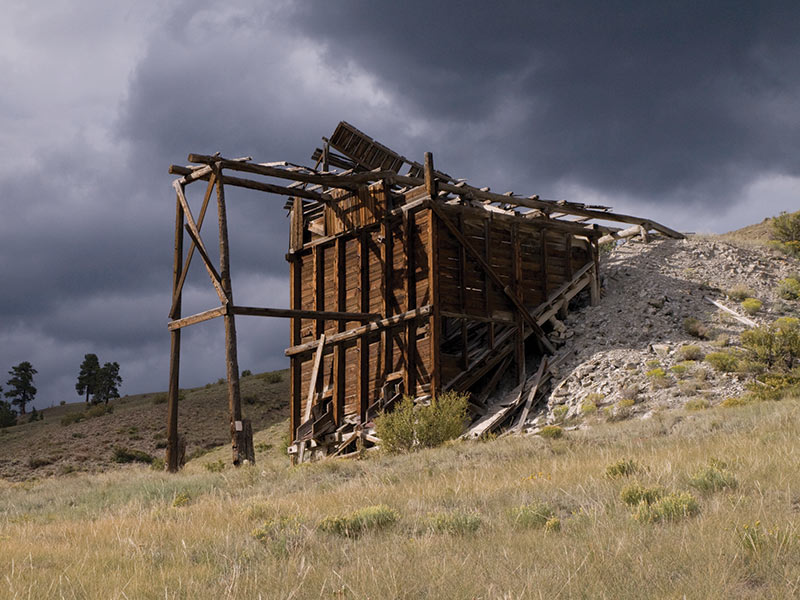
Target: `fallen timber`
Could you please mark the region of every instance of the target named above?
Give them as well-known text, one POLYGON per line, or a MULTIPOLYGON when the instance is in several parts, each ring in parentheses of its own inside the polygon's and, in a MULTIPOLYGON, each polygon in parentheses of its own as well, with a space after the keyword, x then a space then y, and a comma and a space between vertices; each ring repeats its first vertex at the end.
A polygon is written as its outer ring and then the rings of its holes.
POLYGON ((225 322, 230 424, 234 464, 253 460, 250 424, 243 416, 239 391, 235 320, 246 316, 290 319, 290 341, 285 353, 290 361, 290 454, 295 462, 331 456, 355 456, 379 443, 373 420, 407 395, 422 403, 450 390, 468 395, 472 424, 467 435, 478 435, 504 427, 520 432, 548 388, 558 346, 560 321, 576 304, 600 302, 599 244, 638 235, 646 242, 650 234, 683 237, 680 233, 651 220, 613 212, 607 207, 489 191, 435 170, 430 152, 422 162, 410 161, 343 121, 313 154, 314 167, 190 153, 187 166, 172 165, 176 205, 172 295, 167 326, 171 337, 167 466, 172 471, 180 469, 181 456, 177 414, 181 329, 220 318, 225 322), (289 307, 236 306, 231 288, 225 191, 231 188, 245 188, 283 197, 290 218, 288 251, 290 298, 289 307), (198 254, 220 304, 192 315, 181 316, 182 294, 193 254, 198 254), (214 265, 203 237, 203 221, 216 189, 220 265, 214 265), (187 190, 197 181, 204 181, 201 207, 195 218, 187 190), (532 356, 540 365, 533 377, 526 377, 525 364, 532 356), (497 392, 508 387, 507 380, 516 383, 510 399, 497 392), (623 229, 607 225, 614 222, 629 225, 623 229), (189 238, 188 252, 184 252, 184 235, 189 238))

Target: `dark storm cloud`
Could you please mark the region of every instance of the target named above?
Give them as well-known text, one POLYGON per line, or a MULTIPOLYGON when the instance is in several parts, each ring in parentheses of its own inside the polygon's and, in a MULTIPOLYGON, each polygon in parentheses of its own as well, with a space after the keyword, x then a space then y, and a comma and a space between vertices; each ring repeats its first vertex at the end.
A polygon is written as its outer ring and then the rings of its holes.
MULTIPOLYGON (((336 2, 138 3, 125 8, 97 0, 55 8, 10 0, 0 26, 0 69, 11 93, 0 98, 0 146, 8 150, 0 169, 0 273, 0 373, 24 359, 35 363, 42 405, 71 397, 78 366, 85 352, 121 362, 126 393, 166 388, 174 199, 168 167, 195 152, 309 164, 312 150, 343 118, 413 160, 432 149, 438 168, 501 191, 548 194, 575 191, 569 200, 622 199, 631 212, 646 212, 646 201, 733 206, 732 190, 750 185, 760 194, 779 192, 785 200, 795 194, 800 117, 795 105, 800 89, 796 4, 762 3, 546 3, 336 2)), ((287 306, 287 227, 282 198, 229 188, 228 198, 234 292, 238 304, 287 306)), ((281 320, 240 319, 240 368, 263 370, 284 367, 289 324, 281 320)), ((224 375, 222 325, 214 321, 186 329, 181 384, 199 385, 224 375)), ((184 315, 219 304, 197 257, 184 292, 184 315)), ((213 203, 203 234, 212 255, 216 255, 216 218, 213 203)), ((205 183, 188 188, 196 212, 205 183)))
POLYGON ((796 34, 800 5, 750 2, 693 3, 590 2, 578 3, 440 3, 418 2, 388 4, 353 0, 342 3, 316 2, 294 16, 297 27, 326 42, 330 60, 353 60, 371 72, 413 110, 448 126, 447 132, 465 146, 474 143, 474 152, 527 169, 530 179, 546 182, 567 179, 589 186, 633 195, 674 197, 706 190, 709 185, 725 192, 765 169, 798 174, 799 121, 790 107, 800 87, 799 39, 796 34), (474 124, 490 119, 510 98, 512 109, 526 114, 520 122, 470 140, 474 124))

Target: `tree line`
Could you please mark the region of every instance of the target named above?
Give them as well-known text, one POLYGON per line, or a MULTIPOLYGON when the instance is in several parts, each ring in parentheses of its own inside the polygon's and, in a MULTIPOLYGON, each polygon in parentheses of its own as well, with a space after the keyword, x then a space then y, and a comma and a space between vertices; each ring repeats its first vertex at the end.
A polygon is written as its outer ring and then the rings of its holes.
MULTIPOLYGON (((106 362, 101 367, 97 354, 86 354, 80 366, 76 386, 76 390, 79 396, 85 396, 86 403, 107 403, 112 399, 119 398, 119 387, 122 383, 122 378, 119 373, 120 365, 116 362, 106 362)), ((4 392, 0 385, 0 427, 8 427, 16 424, 18 415, 25 415, 28 404, 33 402, 37 392, 33 382, 34 377, 38 372, 29 361, 23 361, 9 370, 10 377, 6 383, 8 390, 4 392), (9 402, 1 398, 10 398, 9 402)))

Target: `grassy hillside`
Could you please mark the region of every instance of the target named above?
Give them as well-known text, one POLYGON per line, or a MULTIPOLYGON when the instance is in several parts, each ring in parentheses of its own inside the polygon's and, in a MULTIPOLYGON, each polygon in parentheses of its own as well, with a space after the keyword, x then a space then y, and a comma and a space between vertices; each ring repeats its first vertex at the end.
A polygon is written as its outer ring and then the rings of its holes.
POLYGON ((283 431, 284 423, 256 434, 257 465, 238 469, 222 466, 229 453, 221 448, 192 461, 176 477, 135 465, 101 474, 80 474, 24 483, 0 483, 0 596, 79 598, 562 598, 788 598, 800 595, 800 471, 797 467, 800 403, 799 399, 696 411, 663 411, 646 420, 605 423, 549 441, 538 436, 501 438, 490 443, 465 442, 405 456, 373 456, 361 461, 328 461, 290 468, 281 449, 266 443, 283 431), (625 504, 637 491, 635 484, 673 500, 638 507, 625 504), (692 494, 686 515, 680 510, 681 492, 692 494), (357 519, 352 513, 372 506, 357 519))
MULTIPOLYGON (((163 457, 166 440, 167 398, 165 392, 124 397, 111 402, 112 413, 103 414, 103 406, 91 407, 81 402, 41 410, 42 420, 0 430, 0 478, 19 480, 34 477, 38 478, 78 471, 97 472, 116 466, 114 454, 116 448, 142 452, 149 456, 163 457)), ((183 390, 179 408, 179 429, 187 438, 187 456, 195 455, 230 442, 226 383, 212 383, 203 387, 183 390)), ((251 420, 256 431, 286 419, 288 412, 289 388, 285 371, 247 376, 240 379, 244 415, 251 420)))

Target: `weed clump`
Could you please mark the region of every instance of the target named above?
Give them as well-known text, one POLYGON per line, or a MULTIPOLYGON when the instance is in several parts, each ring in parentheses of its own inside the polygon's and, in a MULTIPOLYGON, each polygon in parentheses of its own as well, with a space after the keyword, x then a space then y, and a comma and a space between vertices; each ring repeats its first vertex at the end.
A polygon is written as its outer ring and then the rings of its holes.
POLYGON ((800 276, 796 277, 792 276, 782 280, 779 285, 778 290, 778 295, 785 300, 800 300, 800 276))
POLYGON ((792 317, 782 317, 771 324, 750 329, 742 333, 741 338, 742 345, 746 348, 754 359, 765 364, 769 368, 776 366, 788 369, 792 368, 796 359, 800 357, 800 319, 792 317))
POLYGON ((687 344, 679 347, 676 354, 679 361, 699 361, 704 358, 704 354, 700 346, 695 344, 687 344))
POLYGON ((656 487, 644 487, 637 481, 625 486, 620 493, 620 498, 626 505, 636 507, 641 503, 652 504, 656 502, 662 497, 664 493, 663 489, 656 487))
POLYGON ((428 406, 415 406, 413 398, 406 396, 392 413, 385 413, 376 418, 376 431, 384 449, 391 453, 404 452, 419 448, 435 447, 449 440, 457 438, 463 431, 467 415, 467 396, 453 391, 438 395, 428 406))
POLYGON ((74 411, 66 413, 61 419, 60 422, 62 426, 67 426, 79 422, 86 420, 86 414, 82 411, 74 411))
POLYGON ((728 352, 713 352, 706 355, 704 360, 710 364, 715 370, 722 372, 735 372, 738 367, 738 361, 736 356, 728 352))
POLYGON ((687 317, 683 322, 683 328, 685 332, 693 337, 700 339, 708 339, 710 332, 709 328, 698 319, 693 317, 687 317))
POLYGON ((708 409, 710 405, 709 401, 705 398, 692 398, 685 403, 685 408, 690 411, 698 411, 708 409))
POLYGON ((153 463, 154 457, 144 451, 136 450, 130 450, 124 447, 117 446, 113 450, 112 461, 119 463, 126 463, 139 462, 149 464, 153 463))
POLYGON ((462 535, 474 533, 478 530, 482 522, 480 516, 471 513, 457 512, 449 513, 437 513, 429 516, 427 523, 427 528, 434 533, 445 533, 453 535, 462 535))
POLYGON ((262 525, 253 530, 251 536, 261 543, 272 553, 279 556, 285 556, 303 548, 307 538, 307 531, 298 517, 278 517, 264 521, 262 525))
POLYGON ((539 431, 539 435, 544 438, 549 439, 558 439, 563 437, 564 433, 563 429, 557 425, 546 425, 539 431))
POLYGON ((726 469, 726 466, 718 461, 711 461, 708 465, 696 471, 689 479, 689 485, 694 488, 703 493, 709 493, 719 491, 725 489, 734 489, 739 485, 735 475, 726 469))
POLYGON ((641 523, 673 522, 684 518, 693 516, 699 513, 700 507, 693 495, 687 492, 678 492, 663 496, 651 504, 644 502, 639 503, 636 510, 633 515, 633 518, 641 523))
POLYGON ((746 397, 742 396, 736 396, 734 397, 729 397, 722 401, 719 405, 725 408, 730 408, 742 406, 749 404, 750 402, 746 397))
POLYGON ((269 384, 273 384, 280 383, 283 379, 283 374, 279 371, 264 373, 258 376, 262 380, 269 384))
POLYGON ((743 285, 738 285, 731 289, 727 291, 727 296, 731 299, 740 302, 750 297, 754 296, 754 292, 749 288, 743 285))
POLYGON ((373 531, 385 529, 391 526, 399 520, 400 514, 395 510, 385 505, 381 504, 360 509, 348 515, 324 518, 318 525, 320 530, 345 537, 357 537, 367 531, 373 531))
POLYGON ((515 523, 523 527, 532 528, 542 528, 546 526, 548 522, 556 516, 555 512, 549 504, 535 499, 533 502, 515 508, 511 511, 511 515, 515 523))
POLYGON ((740 305, 745 312, 750 315, 754 315, 760 311, 763 305, 761 301, 755 298, 750 297, 742 301, 740 305))
POLYGON ((623 459, 606 466, 605 476, 611 479, 616 479, 629 476, 638 472, 640 469, 639 465, 631 459, 623 459))

